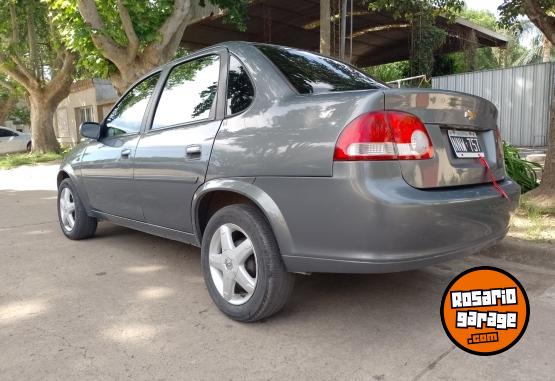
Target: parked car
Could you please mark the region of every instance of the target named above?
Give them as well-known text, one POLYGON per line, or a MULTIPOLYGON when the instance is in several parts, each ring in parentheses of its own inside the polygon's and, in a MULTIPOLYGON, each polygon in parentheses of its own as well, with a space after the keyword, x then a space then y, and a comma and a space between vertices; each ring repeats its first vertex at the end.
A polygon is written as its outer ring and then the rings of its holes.
POLYGON ((230 42, 205 49, 151 71, 127 91, 102 123, 83 123, 80 134, 90 139, 73 150, 62 163, 58 176, 58 209, 62 231, 70 240, 93 237, 99 220, 106 220, 137 230, 200 246, 202 269, 208 292, 220 310, 238 321, 257 321, 282 309, 293 287, 294 273, 326 272, 369 273, 409 270, 466 255, 496 243, 506 235, 510 214, 518 203, 519 186, 506 176, 496 122, 497 108, 487 100, 466 94, 426 89, 391 89, 345 63, 305 51, 265 44, 230 42), (490 170, 484 168, 479 157, 484 156, 490 170), (500 197, 499 190, 508 194, 508 199, 500 197))
POLYGON ((17 152, 31 151, 31 136, 25 133, 14 131, 10 129, 0 126, 0 154, 3 154, 17 152))

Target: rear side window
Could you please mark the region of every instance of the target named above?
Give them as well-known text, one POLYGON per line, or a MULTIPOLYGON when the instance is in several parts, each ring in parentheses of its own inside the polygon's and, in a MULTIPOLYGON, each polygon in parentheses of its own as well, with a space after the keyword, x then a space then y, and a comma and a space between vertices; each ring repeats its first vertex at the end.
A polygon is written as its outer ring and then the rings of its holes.
POLYGON ((257 45, 257 48, 280 70, 299 93, 304 94, 334 92, 385 88, 386 87, 363 73, 350 66, 336 60, 321 56, 305 51, 288 48, 266 45, 257 45))
POLYGON ((228 76, 227 95, 227 115, 230 115, 238 113, 249 107, 254 97, 254 87, 244 67, 236 57, 230 55, 230 63, 228 76))
POLYGON ((152 127, 154 129, 201 120, 208 119, 215 104, 215 100, 218 87, 219 75, 219 55, 210 55, 182 63, 171 70, 166 82, 157 107, 152 127))

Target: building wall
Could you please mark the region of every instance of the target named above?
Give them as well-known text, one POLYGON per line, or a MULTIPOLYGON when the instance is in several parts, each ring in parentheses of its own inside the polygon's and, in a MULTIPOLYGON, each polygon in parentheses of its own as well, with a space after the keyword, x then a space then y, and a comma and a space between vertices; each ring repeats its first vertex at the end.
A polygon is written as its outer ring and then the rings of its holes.
POLYGON ((117 95, 115 90, 109 81, 93 79, 79 82, 73 85, 70 95, 61 102, 57 108, 54 119, 54 124, 57 137, 61 144, 70 145, 75 145, 80 141, 79 128, 82 121, 87 121, 100 122, 115 102, 117 95), (88 116, 81 120, 84 115, 88 116))
POLYGON ((491 70, 436 77, 432 79, 432 88, 459 91, 479 96, 487 99, 494 103, 499 111, 498 121, 503 139, 516 146, 543 146, 547 144, 547 135, 549 128, 549 109, 552 95, 555 88, 555 63, 551 62, 496 70, 491 70))
POLYGON ((96 79, 92 79, 96 89, 97 102, 102 103, 108 101, 112 101, 118 97, 116 90, 110 81, 106 80, 96 79))

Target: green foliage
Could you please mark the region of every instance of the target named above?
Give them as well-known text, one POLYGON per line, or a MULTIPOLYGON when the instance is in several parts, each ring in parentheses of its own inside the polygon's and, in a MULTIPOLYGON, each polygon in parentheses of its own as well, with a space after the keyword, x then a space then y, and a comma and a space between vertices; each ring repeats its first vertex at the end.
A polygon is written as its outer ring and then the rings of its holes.
POLYGON ((434 52, 438 50, 445 42, 447 34, 444 30, 435 26, 433 16, 429 13, 421 13, 418 18, 412 21, 410 61, 411 75, 420 75, 424 74, 430 76, 432 73, 434 62, 434 52))
POLYGON ((38 79, 42 82, 48 81, 48 70, 57 59, 56 50, 59 46, 60 42, 56 33, 52 30, 48 19, 49 11, 45 3, 34 0, 4 0, 4 4, 0 8, 0 63, 12 68, 17 67, 9 56, 16 56, 33 74, 37 74, 38 79), (32 44, 29 40, 28 30, 31 29, 36 43, 32 44), (15 25, 12 25, 12 4, 15 17, 15 25), (28 28, 28 21, 33 28, 28 28))
POLYGON ((541 166, 537 163, 531 162, 521 158, 517 148, 504 141, 503 146, 505 165, 508 175, 521 186, 522 193, 525 193, 535 188, 539 185, 535 169, 541 169, 541 166))
POLYGON ((371 76, 383 82, 393 81, 398 79, 405 78, 410 76, 410 66, 409 61, 401 61, 393 63, 384 64, 366 68, 363 70, 371 76))
MULTIPOLYGON (((79 53, 81 58, 78 67, 78 77, 96 77, 107 78, 118 71, 115 65, 104 57, 103 53, 93 43, 91 35, 98 32, 90 28, 82 18, 78 8, 78 0, 45 0, 51 8, 59 12, 56 17, 57 21, 65 27, 59 29, 65 43, 73 50, 79 53)), ((148 45, 160 39, 159 30, 168 17, 172 14, 174 0, 124 0, 124 4, 129 12, 133 27, 140 43, 140 49, 144 49, 148 45)), ((100 16, 106 27, 105 33, 117 43, 125 47, 128 43, 115 0, 96 0, 96 5, 100 16)), ((207 0, 208 2, 227 10, 226 21, 235 24, 240 30, 245 30, 246 6, 249 0, 207 0)), ((179 56, 183 54, 183 50, 179 50, 175 53, 179 56)), ((204 6, 205 0, 191 0, 197 1, 204 6)))
POLYGON ((16 124, 18 124, 29 125, 31 121, 30 120, 30 112, 28 107, 26 106, 16 105, 10 112, 8 115, 7 119, 13 120, 16 124))
POLYGON ((16 82, 13 81, 4 74, 0 74, 0 108, 2 113, 1 118, 5 119, 12 120, 17 124, 30 124, 30 116, 29 109, 25 101, 25 89, 16 82))
POLYGON ((469 20, 479 25, 494 31, 501 31, 503 30, 498 23, 496 18, 494 14, 488 10, 480 10, 465 8, 461 12, 460 16, 465 19, 469 20))
POLYGON ((434 18, 440 15, 449 18, 454 18, 463 8, 464 4, 464 0, 368 0, 369 10, 385 12, 392 15, 395 19, 403 19, 407 21, 412 21, 418 14, 425 13, 433 18, 434 18))
POLYGON ((368 4, 370 11, 383 12, 390 14, 396 19, 401 19, 411 23, 411 47, 410 70, 410 75, 420 75, 422 74, 431 75, 434 62, 434 52, 444 44, 446 37, 446 32, 435 26, 435 20, 438 15, 452 20, 464 8, 464 1, 459 0, 369 0, 368 4))
POLYGON ((512 30, 505 29, 498 23, 494 14, 486 10, 478 10, 464 9, 461 13, 461 17, 477 24, 505 35, 510 38, 505 49, 498 48, 484 47, 474 49, 472 57, 466 57, 464 52, 451 53, 435 57, 433 76, 447 75, 477 70, 482 70, 495 69, 519 64, 519 60, 526 54, 526 48, 519 44, 519 34, 512 30))

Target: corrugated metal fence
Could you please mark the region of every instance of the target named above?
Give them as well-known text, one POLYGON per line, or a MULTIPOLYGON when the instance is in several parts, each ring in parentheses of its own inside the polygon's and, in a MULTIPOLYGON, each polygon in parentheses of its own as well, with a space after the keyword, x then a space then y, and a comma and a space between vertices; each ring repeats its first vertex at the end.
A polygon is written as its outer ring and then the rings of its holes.
POLYGON ((547 144, 547 137, 549 122, 549 110, 551 97, 553 93, 552 89, 555 84, 555 63, 551 62, 496 70, 491 70, 444 76, 432 78, 432 88, 459 91, 479 96, 487 99, 494 103, 499 111, 499 124, 503 138, 515 146, 542 146, 547 144))

